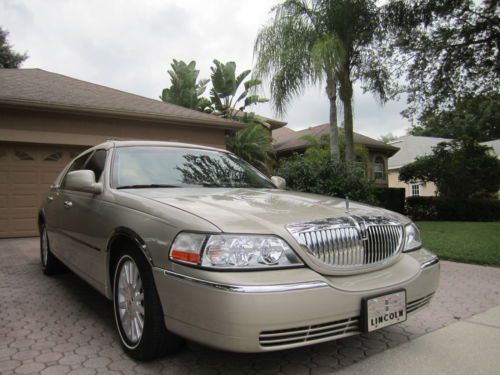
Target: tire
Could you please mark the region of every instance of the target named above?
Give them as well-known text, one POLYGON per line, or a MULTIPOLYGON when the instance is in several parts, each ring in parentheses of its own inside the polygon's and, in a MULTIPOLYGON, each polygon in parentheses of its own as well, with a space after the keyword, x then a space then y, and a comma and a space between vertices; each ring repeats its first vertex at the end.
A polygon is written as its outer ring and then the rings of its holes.
POLYGON ((123 350, 132 358, 142 361, 151 360, 177 351, 182 346, 182 339, 174 334, 168 331, 165 325, 162 307, 156 289, 150 265, 141 253, 134 246, 126 245, 122 250, 114 267, 113 288, 113 304, 115 319, 123 350), (142 321, 142 332, 140 329, 142 321))
POLYGON ((47 231, 45 224, 42 224, 40 228, 40 254, 42 270, 45 275, 49 276, 62 273, 66 271, 66 268, 56 256, 51 252, 50 248, 50 244, 47 231))

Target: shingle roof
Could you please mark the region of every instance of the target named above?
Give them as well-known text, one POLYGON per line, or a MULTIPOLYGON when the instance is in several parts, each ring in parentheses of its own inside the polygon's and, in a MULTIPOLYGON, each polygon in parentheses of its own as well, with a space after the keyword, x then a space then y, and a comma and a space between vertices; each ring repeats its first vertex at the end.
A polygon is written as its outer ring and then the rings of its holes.
POLYGON ((433 147, 442 142, 450 141, 450 139, 434 137, 430 137, 407 135, 394 140, 389 144, 399 147, 399 151, 393 156, 388 159, 388 169, 396 169, 412 162, 418 157, 431 153, 433 147))
POLYGON ((176 105, 122 91, 39 69, 0 69, 0 103, 10 105, 43 108, 49 110, 62 110, 76 112, 98 113, 104 115, 116 115, 122 117, 149 119, 157 121, 190 123, 194 125, 213 126, 231 129, 244 127, 241 123, 219 118, 213 115, 193 110, 176 105))
MULTIPOLYGON (((285 127, 274 131, 272 133, 274 141, 273 146, 277 152, 292 151, 296 151, 304 149, 309 146, 309 142, 300 138, 307 134, 317 138, 324 134, 329 134, 330 130, 329 123, 316 126, 298 131, 294 131, 291 129, 285 127)), ((363 145, 368 148, 382 150, 392 155, 397 152, 398 148, 358 133, 354 133, 354 143, 363 145)))

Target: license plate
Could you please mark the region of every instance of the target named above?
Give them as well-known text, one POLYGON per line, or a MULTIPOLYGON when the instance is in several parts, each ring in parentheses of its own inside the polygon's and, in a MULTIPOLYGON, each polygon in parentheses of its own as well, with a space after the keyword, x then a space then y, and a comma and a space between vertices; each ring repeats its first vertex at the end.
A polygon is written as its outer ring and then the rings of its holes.
POLYGON ((407 317, 406 312, 406 290, 401 290, 388 294, 365 298, 362 303, 362 307, 365 326, 365 331, 369 332, 389 326, 398 323, 405 321, 407 317))

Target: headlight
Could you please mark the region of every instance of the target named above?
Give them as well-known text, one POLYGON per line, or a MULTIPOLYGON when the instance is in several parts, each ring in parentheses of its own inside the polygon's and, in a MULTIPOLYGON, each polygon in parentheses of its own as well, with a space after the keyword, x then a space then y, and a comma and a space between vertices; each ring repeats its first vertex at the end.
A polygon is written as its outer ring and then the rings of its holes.
POLYGON ((422 245, 420 233, 417 227, 414 223, 412 223, 405 226, 405 244, 403 250, 405 252, 415 250, 421 247, 422 245))
POLYGON ((173 260, 206 268, 221 269, 262 269, 277 268, 304 265, 299 258, 286 242, 276 236, 264 235, 248 235, 218 234, 214 235, 190 233, 183 232, 178 235, 172 245, 169 256, 173 260))

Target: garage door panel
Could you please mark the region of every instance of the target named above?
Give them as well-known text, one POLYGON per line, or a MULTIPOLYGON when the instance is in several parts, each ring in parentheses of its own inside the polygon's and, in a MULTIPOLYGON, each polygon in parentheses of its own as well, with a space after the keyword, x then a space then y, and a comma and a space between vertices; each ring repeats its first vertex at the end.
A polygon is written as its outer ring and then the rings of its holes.
POLYGON ((0 237, 14 237, 33 236, 38 234, 37 221, 38 210, 50 187, 64 167, 71 160, 70 155, 80 153, 84 148, 65 147, 49 145, 19 144, 0 143, 0 237))

